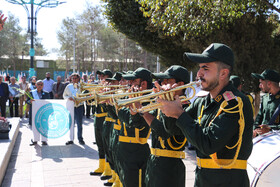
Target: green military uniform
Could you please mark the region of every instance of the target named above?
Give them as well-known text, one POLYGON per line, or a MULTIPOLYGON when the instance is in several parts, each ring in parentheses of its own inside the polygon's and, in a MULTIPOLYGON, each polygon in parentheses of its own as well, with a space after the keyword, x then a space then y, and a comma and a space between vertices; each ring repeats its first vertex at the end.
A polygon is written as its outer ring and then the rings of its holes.
POLYGON ((110 139, 109 146, 109 150, 111 153, 114 166, 111 168, 114 169, 116 173, 119 173, 119 163, 117 158, 118 146, 118 139, 122 125, 115 112, 115 108, 111 106, 108 105, 107 107, 108 115, 112 117, 111 118, 115 120, 114 124, 113 125, 111 134, 110 139))
MULTIPOLYGON (((256 128, 260 125, 264 124, 268 125, 274 130, 279 130, 280 128, 280 114, 278 114, 275 121, 270 124, 269 125, 270 120, 274 114, 274 113, 276 109, 280 104, 280 91, 277 91, 279 92, 274 95, 267 93, 266 94, 262 96, 260 108, 255 120, 254 127, 256 128)), ((267 69, 266 70, 261 73, 263 74, 251 73, 252 77, 259 79, 273 81, 271 82, 279 83, 280 81, 280 77, 279 73, 273 70, 267 69)))
MULTIPOLYGON (((280 104, 280 90, 276 95, 268 94, 268 93, 262 96, 261 105, 260 104, 260 109, 254 123, 255 127, 262 124, 269 124, 269 122, 276 109, 280 104)), ((275 130, 279 130, 280 128, 280 115, 278 115, 273 125, 270 125, 271 129, 275 130)))
MULTIPOLYGON (((147 141, 151 131, 148 124, 146 122, 143 117, 138 114, 134 115, 130 115, 130 110, 126 108, 122 108, 118 113, 118 117, 123 124, 119 137, 118 149, 117 156, 119 162, 120 170, 119 175, 122 183, 124 187, 130 187, 145 186, 144 181, 147 161, 150 154, 150 150, 147 141)), ((130 80, 140 79, 147 82, 148 89, 150 89, 152 85, 152 81, 151 72, 144 68, 139 68, 132 73, 123 75, 123 79, 130 80)))
MULTIPOLYGON (((247 160, 251 153, 253 145, 252 141, 253 125, 253 117, 252 108, 248 97, 243 94, 233 87, 231 82, 224 86, 215 98, 211 98, 210 94, 204 97, 199 97, 178 117, 176 124, 181 130, 191 144, 196 147, 197 159, 197 164, 195 180, 195 186, 208 187, 220 186, 233 187, 249 186, 249 180, 246 169, 247 165, 247 160)), ((226 45, 217 43, 213 43, 201 54, 185 53, 184 55, 192 61, 197 63, 213 63, 218 61, 231 67, 234 67, 234 55, 231 49, 226 45)), ((205 78, 203 73, 210 71, 205 64, 205 70, 203 64, 199 71, 201 78, 205 78)))
MULTIPOLYGON (((170 187, 168 186, 177 187, 185 187, 185 166, 182 160, 185 156, 184 150, 186 143, 186 139, 179 127, 175 126, 176 120, 175 118, 168 117, 161 113, 156 110, 158 114, 156 118, 152 121, 151 125, 152 133, 152 143, 151 154, 147 163, 145 182, 146 186, 153 187, 163 186, 170 187)), ((163 73, 154 73, 153 77, 157 79, 175 79, 177 83, 182 81, 184 84, 189 83, 189 74, 186 68, 176 65, 174 65, 169 68, 163 73)), ((186 108, 189 104, 184 103, 183 107, 186 108)), ((181 93, 184 93, 183 89, 181 93)))
POLYGON ((146 167, 148 158, 150 154, 150 150, 147 141, 150 131, 149 125, 146 122, 138 113, 134 116, 131 115, 129 109, 125 108, 119 111, 118 114, 119 119, 124 123, 123 127, 120 132, 119 139, 117 156, 120 166, 120 174, 119 172, 120 179, 124 187, 138 187, 140 182, 143 187, 145 186, 144 181, 146 167), (137 135, 139 138, 137 141, 137 135), (141 181, 138 179, 141 178, 141 181))
MULTIPOLYGON (((111 168, 114 170, 113 162, 112 158, 112 154, 110 150, 109 152, 109 147, 111 140, 111 135, 113 128, 114 124, 116 121, 115 119, 111 118, 112 117, 108 115, 108 112, 103 123, 102 138, 105 152, 106 158, 106 162, 109 162, 111 168)), ((107 113, 107 110, 106 111, 107 113)))
MULTIPOLYGON (((236 152, 236 147, 233 149, 229 149, 225 146, 232 146, 236 144, 238 140, 239 128, 238 121, 240 117, 235 112, 234 114, 223 112, 217 117, 215 117, 223 101, 225 100, 223 94, 227 91, 231 91, 236 96, 241 98, 243 102, 243 110, 245 122, 245 126, 242 138, 241 148, 237 158, 239 160, 247 160, 251 153, 252 149, 252 141, 253 121, 252 110, 249 99, 238 91, 231 86, 233 85, 227 85, 216 98, 212 99, 208 96, 201 98, 197 98, 193 104, 178 118, 176 124, 183 132, 192 145, 196 146, 196 151, 198 159, 198 162, 206 161, 202 159, 209 159, 209 162, 212 162, 209 155, 217 152, 217 159, 233 159, 236 152), (193 120, 201 118, 200 120, 193 120)), ((246 169, 234 169, 208 168, 200 165, 196 170, 195 186, 211 187, 214 186, 249 186, 249 182, 246 169)), ((237 101, 234 99, 228 101, 226 108, 231 108, 237 105, 237 101)))
POLYGON ((105 152, 102 137, 103 125, 105 118, 107 115, 106 111, 102 107, 101 105, 97 105, 96 109, 95 107, 94 124, 95 134, 96 142, 98 149, 99 158, 102 159, 106 158, 105 157, 105 152))
POLYGON ((148 160, 147 165, 145 181, 146 186, 153 187, 164 186, 185 187, 185 166, 182 160, 185 156, 184 150, 186 142, 186 138, 178 127, 173 125, 176 123, 176 119, 167 117, 164 114, 160 113, 160 120, 154 119, 151 124, 152 134, 152 143, 151 154, 148 160))
MULTIPOLYGON (((107 114, 101 106, 102 105, 97 105, 95 109, 94 125, 95 131, 96 144, 97 144, 99 156, 99 168, 92 172, 90 172, 90 175, 101 175, 104 171, 106 169, 105 164, 105 150, 102 137, 103 127, 103 123, 107 114)), ((96 74, 101 74, 106 75, 110 77, 112 77, 112 73, 109 69, 105 69, 102 71, 97 70, 96 74)))
MULTIPOLYGON (((232 83, 234 87, 238 89, 241 84, 241 81, 239 77, 235 75, 231 75, 233 76, 230 76, 230 80, 232 83)), ((253 112, 253 114, 255 114, 254 107, 254 99, 250 93, 244 92, 242 89, 241 92, 248 97, 251 103, 252 108, 253 112)))

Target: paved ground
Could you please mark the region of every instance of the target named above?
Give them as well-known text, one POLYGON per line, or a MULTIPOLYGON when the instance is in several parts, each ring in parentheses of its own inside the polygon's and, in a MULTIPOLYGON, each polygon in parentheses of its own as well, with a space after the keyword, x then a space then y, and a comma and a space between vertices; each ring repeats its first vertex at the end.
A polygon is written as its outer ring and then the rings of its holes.
MULTIPOLYGON (((11 186, 16 187, 48 187, 53 186, 57 187, 61 186, 66 187, 87 186, 102 187, 104 181, 100 181, 99 177, 89 175, 89 172, 98 167, 98 157, 97 146, 93 144, 94 138, 93 120, 89 119, 85 119, 84 132, 84 138, 86 145, 82 146, 76 141, 74 145, 65 146, 65 142, 58 142, 53 140, 49 141, 49 146, 44 146, 38 145, 34 147, 29 145, 33 134, 29 128, 27 118, 21 120, 20 130, 6 173, 5 177, 2 183, 2 187, 7 187, 11 186)), ((186 166, 186 186, 193 186, 194 179, 195 159, 195 151, 188 151, 186 159, 183 160, 186 166)))

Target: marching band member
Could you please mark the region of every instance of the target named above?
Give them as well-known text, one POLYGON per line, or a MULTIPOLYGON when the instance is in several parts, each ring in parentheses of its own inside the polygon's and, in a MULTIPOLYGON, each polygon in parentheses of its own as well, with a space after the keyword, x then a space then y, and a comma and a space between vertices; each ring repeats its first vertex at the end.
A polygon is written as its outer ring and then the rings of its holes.
POLYGON ((274 114, 276 110, 276 109, 280 104, 280 86, 279 88, 280 77, 279 73, 273 70, 267 69, 261 74, 253 73, 251 74, 253 78, 258 78, 260 83, 259 86, 262 92, 266 93, 263 97, 262 95, 261 105, 257 116, 255 120, 254 125, 255 129, 253 135, 256 136, 259 134, 263 134, 268 132, 273 129, 275 130, 279 130, 280 128, 280 116, 278 112, 278 114, 274 114), (274 121, 270 121, 274 115, 276 115, 274 121))
MULTIPOLYGON (((150 150, 147 141, 151 131, 148 124, 146 122, 143 117, 138 114, 127 108, 123 108, 118 111, 118 117, 124 124, 121 129, 119 137, 117 156, 119 164, 120 170, 120 179, 124 187, 128 187, 145 186, 144 182, 145 174, 146 167, 148 158, 150 154, 150 150)), ((139 68, 132 73, 134 74, 127 74, 123 75, 124 79, 132 81, 132 86, 141 90, 152 89, 152 81, 151 72, 144 68, 139 68)))
MULTIPOLYGON (((160 110, 155 110, 159 115, 156 117, 148 112, 146 112, 142 115, 152 130, 152 143, 151 154, 148 160, 147 165, 145 180, 145 184, 150 187, 165 186, 185 187, 185 166, 182 160, 185 156, 184 149, 185 149, 186 139, 179 127, 172 125, 177 122, 175 118, 168 117, 163 114, 160 110)), ((166 90, 189 83, 189 74, 186 68, 176 65, 174 65, 169 68, 163 73, 154 73, 152 77, 163 80, 166 84, 162 86, 162 89, 166 90)), ((184 90, 175 91, 175 95, 184 96, 184 90)), ((186 103, 182 103, 184 108, 190 104, 186 103)))
MULTIPOLYGON (((103 175, 100 177, 105 180, 113 174, 111 174, 111 170, 109 164, 110 163, 106 163, 105 158, 105 149, 103 144, 102 135, 103 127, 103 123, 107 114, 104 109, 101 105, 97 105, 97 106, 95 109, 94 125, 96 142, 98 148, 99 160, 99 167, 95 170, 92 172, 90 172, 90 175, 99 175, 97 176, 103 175)), ((95 73, 97 74, 99 78, 98 80, 100 85, 104 84, 106 78, 110 78, 112 77, 112 73, 110 70, 106 69, 102 70, 104 71, 99 71, 99 70, 95 73)))
POLYGON ((247 160, 251 153, 253 144, 252 143, 253 121, 252 108, 249 99, 233 87, 229 82, 230 75, 234 64, 234 55, 231 49, 226 45, 217 43, 213 43, 201 54, 185 53, 185 57, 189 58, 192 61, 198 63, 200 68, 197 74, 201 81, 201 86, 203 90, 210 91, 207 96, 198 98, 184 111, 182 107, 181 102, 177 96, 175 101, 157 100, 161 105, 160 109, 167 116, 172 117, 177 119, 173 125, 179 127, 190 143, 196 148, 197 158, 197 164, 195 182, 195 186, 211 187, 216 186, 249 186, 249 178, 246 170, 247 164, 247 160))
MULTIPOLYGON (((103 184, 106 186, 110 186, 112 185, 116 187, 121 185, 120 184, 120 183, 118 175, 118 164, 117 166, 118 161, 117 161, 115 153, 117 149, 118 138, 119 132, 121 125, 114 110, 112 109, 115 108, 111 105, 106 104, 102 104, 102 105, 107 113, 107 116, 103 124, 103 131, 102 135, 103 139, 103 144, 105 149, 106 157, 106 161, 109 163, 112 170, 112 178, 106 183, 103 184)), ((119 85, 119 83, 122 77, 122 73, 116 72, 112 78, 106 78, 106 81, 109 81, 109 85, 119 85)))

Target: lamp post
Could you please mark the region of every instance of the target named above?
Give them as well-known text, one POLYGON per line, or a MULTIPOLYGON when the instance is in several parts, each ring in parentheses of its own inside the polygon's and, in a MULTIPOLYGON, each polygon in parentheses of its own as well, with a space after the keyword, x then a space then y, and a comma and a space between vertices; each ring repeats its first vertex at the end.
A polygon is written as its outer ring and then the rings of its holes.
POLYGON ((29 54, 30 56, 30 61, 29 76, 30 78, 35 75, 34 64, 34 58, 35 54, 34 45, 34 33, 38 32, 37 31, 36 25, 37 27, 37 15, 39 10, 44 7, 49 8, 54 8, 63 3, 65 3, 66 2, 61 2, 57 0, 5 0, 8 2, 13 4, 17 4, 23 6, 27 13, 28 19, 28 32, 31 33, 31 42, 29 54), (34 21, 35 23, 35 32, 34 29, 34 21), (34 7, 35 9, 35 15, 34 12, 34 7), (30 26, 31 24, 31 28, 30 26))

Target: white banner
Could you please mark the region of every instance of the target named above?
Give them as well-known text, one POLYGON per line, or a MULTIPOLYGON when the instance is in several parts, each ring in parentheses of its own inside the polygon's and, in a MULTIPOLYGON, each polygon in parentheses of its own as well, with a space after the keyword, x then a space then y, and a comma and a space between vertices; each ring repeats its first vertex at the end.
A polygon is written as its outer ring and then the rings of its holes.
POLYGON ((74 135, 74 102, 69 100, 59 100, 55 99, 49 100, 44 100, 36 99, 32 103, 32 129, 34 136, 34 141, 40 141, 40 136, 42 141, 46 141, 49 139, 62 139, 65 141, 72 140, 74 135))

